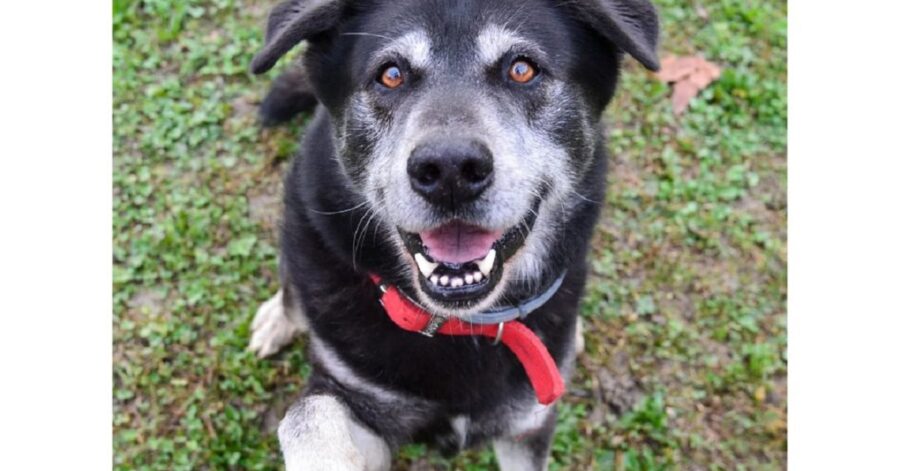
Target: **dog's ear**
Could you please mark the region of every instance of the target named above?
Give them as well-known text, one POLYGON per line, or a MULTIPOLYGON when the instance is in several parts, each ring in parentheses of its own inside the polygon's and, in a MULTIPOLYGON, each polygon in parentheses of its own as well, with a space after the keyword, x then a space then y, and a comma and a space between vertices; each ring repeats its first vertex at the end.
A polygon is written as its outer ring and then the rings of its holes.
POLYGON ((265 44, 261 51, 254 57, 251 63, 251 71, 255 74, 261 74, 272 68, 282 56, 303 40, 325 32, 338 25, 347 0, 286 0, 275 7, 271 12, 268 19, 265 44))
POLYGON ((566 2, 567 6, 574 9, 576 17, 587 23, 593 29, 608 39, 620 49, 631 55, 648 69, 655 71, 659 69, 659 63, 656 51, 659 33, 659 20, 655 9, 649 0, 577 0, 573 2, 566 2))

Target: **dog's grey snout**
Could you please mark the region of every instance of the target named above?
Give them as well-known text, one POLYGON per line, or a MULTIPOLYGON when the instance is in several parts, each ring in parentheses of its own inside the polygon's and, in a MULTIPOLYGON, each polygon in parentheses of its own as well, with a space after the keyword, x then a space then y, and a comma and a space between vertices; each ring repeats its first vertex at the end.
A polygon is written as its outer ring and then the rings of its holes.
POLYGON ((412 152, 407 163, 407 170, 413 190, 434 205, 452 210, 461 205, 472 201, 479 197, 493 182, 493 157, 486 145, 475 140, 464 140, 441 139, 426 142, 416 147, 412 152))

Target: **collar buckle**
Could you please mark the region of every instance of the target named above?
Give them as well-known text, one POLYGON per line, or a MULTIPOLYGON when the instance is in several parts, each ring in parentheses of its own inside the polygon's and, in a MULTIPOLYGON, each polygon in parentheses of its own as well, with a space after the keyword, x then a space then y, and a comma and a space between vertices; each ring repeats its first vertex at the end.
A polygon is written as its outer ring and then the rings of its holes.
POLYGON ((427 337, 432 338, 437 331, 450 319, 442 316, 432 315, 429 320, 427 324, 419 333, 427 337))

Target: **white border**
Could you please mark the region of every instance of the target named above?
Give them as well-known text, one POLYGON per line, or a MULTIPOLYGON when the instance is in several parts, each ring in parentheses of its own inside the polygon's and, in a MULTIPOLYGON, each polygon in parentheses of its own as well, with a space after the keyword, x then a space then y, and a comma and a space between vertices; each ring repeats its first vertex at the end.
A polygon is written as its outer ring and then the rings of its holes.
POLYGON ((0 5, 0 55, 3 63, 0 84, 0 214, 3 220, 0 241, 0 353, 3 374, 0 389, 0 427, 2 444, 0 469, 108 469, 112 465, 111 282, 111 165, 112 55, 111 6, 109 2, 19 1, 0 5))
POLYGON ((799 470, 889 469, 897 466, 900 353, 900 331, 898 299, 900 292, 900 165, 900 119, 900 74, 897 47, 900 42, 900 16, 895 2, 794 0, 789 7, 789 403, 789 468, 799 470))
MULTIPOLYGON (((104 469, 111 465, 111 32, 109 2, 5 2, 0 9, 0 49, 3 57, 0 156, 0 261, 0 314, 2 318, 0 411, 3 448, 1 469, 104 469)), ((900 292, 900 231, 898 227, 900 175, 900 119, 900 73, 896 51, 900 18, 892 2, 797 0, 790 2, 789 293, 789 448, 791 469, 885 469, 896 462, 900 357, 900 292)))

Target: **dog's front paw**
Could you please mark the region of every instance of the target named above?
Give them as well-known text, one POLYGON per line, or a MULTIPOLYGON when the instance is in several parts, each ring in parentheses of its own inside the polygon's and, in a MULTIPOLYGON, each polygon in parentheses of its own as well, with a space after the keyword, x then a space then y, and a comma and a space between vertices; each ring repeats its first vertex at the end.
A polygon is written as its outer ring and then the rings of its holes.
POLYGON ((585 349, 585 341, 583 319, 579 316, 576 321, 576 325, 574 341, 576 355, 579 355, 583 353, 585 349))
POLYGON ((251 325, 252 333, 249 350, 254 352, 261 358, 271 356, 288 344, 301 332, 300 328, 288 318, 284 310, 283 293, 280 289, 275 295, 260 306, 251 325))
POLYGON ((366 426, 356 421, 348 406, 334 396, 326 395, 314 395, 304 397, 290 408, 279 425, 278 432, 279 441, 283 452, 287 471, 388 471, 390 467, 390 450, 386 441, 366 426))

